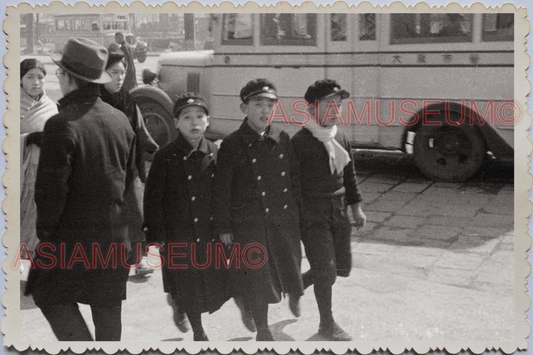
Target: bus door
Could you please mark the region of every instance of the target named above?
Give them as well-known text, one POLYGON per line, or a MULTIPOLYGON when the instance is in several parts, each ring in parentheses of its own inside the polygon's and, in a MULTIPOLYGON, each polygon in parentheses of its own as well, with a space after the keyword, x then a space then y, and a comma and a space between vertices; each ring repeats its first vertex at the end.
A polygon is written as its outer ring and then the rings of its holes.
POLYGON ((369 104, 377 94, 378 68, 374 65, 377 61, 376 48, 376 14, 357 14, 333 13, 324 15, 327 23, 325 32, 326 48, 325 77, 336 80, 342 87, 351 93, 350 98, 344 102, 343 112, 344 124, 339 125, 349 139, 358 146, 372 147, 377 145, 379 138, 378 126, 369 124, 369 120, 374 106, 369 104))

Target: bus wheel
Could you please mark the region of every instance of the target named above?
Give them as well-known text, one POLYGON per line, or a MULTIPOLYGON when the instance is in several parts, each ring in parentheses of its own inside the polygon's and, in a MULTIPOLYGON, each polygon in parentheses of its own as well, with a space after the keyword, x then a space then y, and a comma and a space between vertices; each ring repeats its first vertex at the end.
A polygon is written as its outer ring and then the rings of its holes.
POLYGON ((476 173, 485 161, 486 153, 486 149, 485 142, 483 137, 476 127, 465 125, 450 126, 442 120, 442 124, 437 126, 420 126, 416 133, 413 145, 414 150, 413 153, 414 161, 423 173, 428 177, 435 180, 450 180, 461 181, 467 179, 476 173))
POLYGON ((143 51, 141 52, 139 52, 138 55, 137 59, 139 63, 144 63, 147 57, 147 53, 143 51))
POLYGON ((137 103, 141 111, 148 131, 157 144, 161 147, 175 139, 176 131, 173 120, 173 115, 169 112, 160 104, 154 100, 150 99, 136 98, 137 103))

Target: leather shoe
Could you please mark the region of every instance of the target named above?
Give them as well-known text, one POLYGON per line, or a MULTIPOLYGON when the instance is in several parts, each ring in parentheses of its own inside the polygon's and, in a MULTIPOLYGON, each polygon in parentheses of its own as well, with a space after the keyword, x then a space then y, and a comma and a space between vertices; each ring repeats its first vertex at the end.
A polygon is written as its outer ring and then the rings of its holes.
POLYGON ((333 321, 332 323, 326 324, 320 324, 318 334, 323 337, 330 341, 352 341, 352 337, 341 328, 337 323, 333 321))
POLYGON ((259 329, 256 337, 256 341, 275 341, 269 329, 268 328, 264 329, 259 329))
POLYGON ((200 334, 196 334, 196 332, 193 336, 193 340, 196 341, 209 341, 208 337, 207 336, 203 330, 200 334))
POLYGON ((172 298, 170 294, 168 294, 167 299, 167 301, 172 308, 173 312, 173 319, 176 325, 181 332, 185 333, 189 331, 190 327, 186 313, 180 312, 178 308, 177 302, 173 299, 172 298))

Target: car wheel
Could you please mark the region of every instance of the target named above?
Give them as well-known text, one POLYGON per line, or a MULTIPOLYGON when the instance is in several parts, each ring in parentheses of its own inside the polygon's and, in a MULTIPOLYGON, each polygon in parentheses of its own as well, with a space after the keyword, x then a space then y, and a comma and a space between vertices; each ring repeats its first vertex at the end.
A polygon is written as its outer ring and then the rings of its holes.
POLYGON ((176 137, 176 131, 173 120, 173 115, 169 112, 160 104, 154 100, 147 99, 135 98, 140 109, 148 131, 157 144, 161 147, 170 142, 176 137))
POLYGON ((441 125, 432 126, 424 125, 420 126, 416 133, 413 144, 413 157, 416 164, 425 175, 430 178, 436 180, 461 181, 467 179, 477 172, 485 161, 486 153, 486 145, 483 137, 476 127, 465 124, 453 126, 441 120, 441 125))

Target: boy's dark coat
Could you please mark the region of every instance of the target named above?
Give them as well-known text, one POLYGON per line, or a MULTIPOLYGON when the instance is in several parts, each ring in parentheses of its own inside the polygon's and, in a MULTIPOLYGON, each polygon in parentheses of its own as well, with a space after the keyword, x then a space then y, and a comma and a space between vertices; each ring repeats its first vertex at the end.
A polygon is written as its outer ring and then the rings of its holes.
POLYGON ((302 295, 303 289, 300 273, 301 256, 299 218, 299 201, 300 195, 299 168, 287 134, 273 131, 264 139, 251 129, 245 119, 240 128, 231 134, 222 142, 218 159, 218 172, 215 179, 214 202, 214 214, 217 233, 233 233, 235 243, 240 243, 241 249, 251 242, 262 243, 268 250, 268 264, 261 268, 253 270, 242 264, 240 269, 235 269, 230 274, 234 291, 243 296, 252 297, 271 303, 280 302, 280 292, 302 295))

